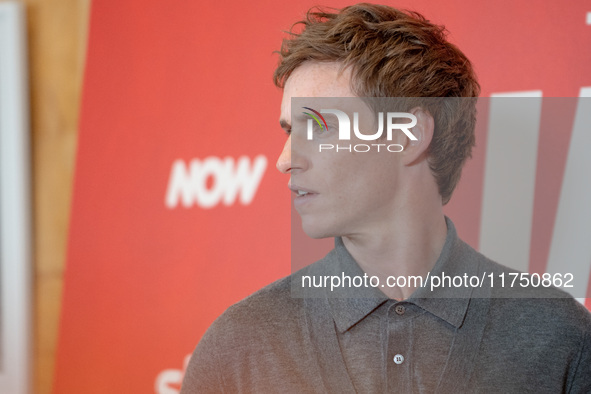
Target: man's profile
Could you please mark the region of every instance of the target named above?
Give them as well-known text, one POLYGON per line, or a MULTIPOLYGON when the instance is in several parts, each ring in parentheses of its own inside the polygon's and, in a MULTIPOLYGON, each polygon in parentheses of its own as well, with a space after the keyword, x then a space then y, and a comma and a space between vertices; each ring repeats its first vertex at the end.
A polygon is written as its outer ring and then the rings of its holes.
MULTIPOLYGON (((301 32, 284 41, 274 79, 283 92, 280 121, 288 136, 276 168, 290 177, 289 187, 295 195, 294 206, 301 217, 304 230, 311 238, 335 237, 335 248, 320 261, 266 287, 229 308, 212 325, 198 344, 186 372, 181 392, 336 392, 427 392, 452 393, 477 392, 591 393, 591 317, 582 305, 559 290, 547 288, 535 294, 524 288, 508 294, 497 287, 435 289, 418 285, 329 289, 325 287, 311 294, 294 294, 291 287, 302 284, 302 278, 351 277, 369 276, 384 284, 389 277, 419 278, 457 276, 503 275, 512 271, 484 257, 458 238, 453 222, 444 216, 443 207, 450 199, 474 144, 475 100, 481 90, 470 62, 458 48, 446 41, 443 28, 430 23, 421 15, 378 5, 360 4, 335 12, 309 11, 301 32), (321 151, 318 140, 330 147, 340 143, 334 118, 316 119, 314 107, 298 104, 327 101, 359 112, 357 120, 367 130, 375 130, 374 121, 368 121, 388 98, 403 98, 396 102, 418 122, 411 130, 416 140, 401 132, 391 134, 392 142, 403 147, 401 151, 371 150, 321 151), (312 140, 305 125, 315 126, 312 140)), ((348 143, 373 147, 356 134, 348 143)))

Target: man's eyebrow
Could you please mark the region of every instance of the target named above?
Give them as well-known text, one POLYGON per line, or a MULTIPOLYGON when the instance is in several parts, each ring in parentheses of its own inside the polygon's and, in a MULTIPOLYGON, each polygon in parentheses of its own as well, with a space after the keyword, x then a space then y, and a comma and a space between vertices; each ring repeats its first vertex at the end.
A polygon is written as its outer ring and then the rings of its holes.
POLYGON ((282 118, 279 122, 282 129, 283 128, 285 130, 289 130, 291 127, 290 123, 287 121, 283 119, 282 118))

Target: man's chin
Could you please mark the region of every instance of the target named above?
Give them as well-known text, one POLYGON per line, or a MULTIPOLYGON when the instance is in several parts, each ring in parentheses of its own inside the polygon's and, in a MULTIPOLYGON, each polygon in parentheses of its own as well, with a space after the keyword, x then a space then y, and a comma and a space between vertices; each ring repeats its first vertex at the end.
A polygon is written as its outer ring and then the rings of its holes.
POLYGON ((308 224, 304 221, 302 224, 302 228, 305 234, 309 237, 313 239, 318 239, 331 238, 339 236, 340 234, 332 229, 328 229, 328 228, 311 224, 308 224))

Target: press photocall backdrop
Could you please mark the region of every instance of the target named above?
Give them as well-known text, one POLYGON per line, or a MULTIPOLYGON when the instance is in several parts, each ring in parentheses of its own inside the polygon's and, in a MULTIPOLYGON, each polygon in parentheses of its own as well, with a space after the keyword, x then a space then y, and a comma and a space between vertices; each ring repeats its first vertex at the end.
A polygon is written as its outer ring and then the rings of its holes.
MULTIPOLYGON (((278 124, 281 91, 271 83, 283 32, 317 1, 208 1, 122 0, 93 2, 84 89, 54 393, 177 393, 189 355, 208 326, 229 306, 263 286, 290 273, 291 211, 287 177, 274 168, 286 137, 278 124)), ((505 155, 486 151, 513 144, 511 138, 493 144, 486 127, 478 129, 477 149, 447 210, 463 239, 502 263, 515 252, 524 263, 549 260, 552 242, 569 230, 591 238, 589 195, 591 164, 584 160, 585 139, 571 140, 578 106, 565 110, 563 119, 544 119, 542 104, 541 127, 505 155), (500 207, 495 202, 526 204, 526 210, 500 207), (504 233, 495 233, 500 223, 506 224, 514 243, 504 233)), ((508 94, 541 97, 577 97, 591 94, 591 5, 585 1, 519 1, 403 0, 385 4, 422 12, 427 18, 448 28, 451 38, 473 62, 483 88, 482 95, 508 94)), ((590 241, 577 244, 575 257, 588 267, 591 263, 590 241)), ((321 4, 340 8, 353 2, 331 0, 321 4)))

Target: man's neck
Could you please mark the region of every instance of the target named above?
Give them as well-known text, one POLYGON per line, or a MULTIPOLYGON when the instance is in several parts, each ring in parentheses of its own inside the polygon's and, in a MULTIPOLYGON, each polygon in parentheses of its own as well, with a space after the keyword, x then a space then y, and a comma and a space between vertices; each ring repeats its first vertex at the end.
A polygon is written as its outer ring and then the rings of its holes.
POLYGON ((434 266, 440 254, 446 239, 447 229, 444 216, 440 207, 435 206, 430 213, 423 204, 423 209, 418 212, 407 211, 399 215, 386 225, 387 229, 376 229, 375 234, 359 234, 348 236, 343 236, 343 242, 348 251, 357 262, 363 271, 370 276, 374 275, 380 278, 380 283, 386 286, 380 288, 389 298, 401 300, 406 299, 413 293, 415 287, 390 287, 386 285, 388 276, 400 277, 419 276, 425 278, 434 266))

